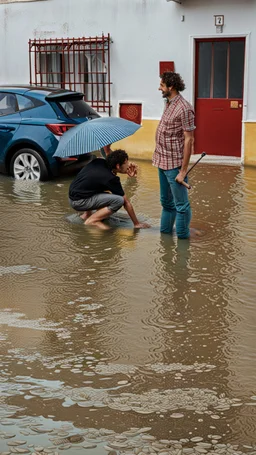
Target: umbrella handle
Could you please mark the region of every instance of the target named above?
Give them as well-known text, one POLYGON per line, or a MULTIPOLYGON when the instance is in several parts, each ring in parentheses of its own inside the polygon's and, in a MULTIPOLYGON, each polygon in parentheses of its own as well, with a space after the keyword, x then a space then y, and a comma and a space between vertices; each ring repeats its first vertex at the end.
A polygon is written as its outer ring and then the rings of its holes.
POLYGON ((207 153, 203 152, 200 157, 190 168, 187 172, 186 175, 187 176, 191 170, 195 167, 204 156, 206 156, 206 154, 207 153))
POLYGON ((183 181, 180 183, 188 189, 191 189, 191 186, 187 183, 184 181, 183 181))
MULTIPOLYGON (((190 168, 187 172, 185 177, 187 177, 187 176, 191 170, 195 167, 204 156, 206 156, 206 154, 207 153, 203 152, 200 157, 190 168)), ((184 181, 180 183, 185 186, 187 189, 191 189, 191 186, 184 181)))

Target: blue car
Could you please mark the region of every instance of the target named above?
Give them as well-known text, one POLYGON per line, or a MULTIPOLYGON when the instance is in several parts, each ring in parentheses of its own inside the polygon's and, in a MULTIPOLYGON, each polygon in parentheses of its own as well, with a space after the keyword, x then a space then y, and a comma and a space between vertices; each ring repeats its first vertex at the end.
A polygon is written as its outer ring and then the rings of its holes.
MULTIPOLYGON (((28 86, 0 86, 0 171, 13 176, 17 179, 30 180, 46 180, 53 176, 59 175, 63 166, 72 163, 72 161, 64 161, 53 157, 60 138, 68 129, 84 121, 99 117, 97 113, 85 102, 83 93, 60 89, 46 87, 28 86)), ((83 155, 78 159, 83 160, 83 155)))

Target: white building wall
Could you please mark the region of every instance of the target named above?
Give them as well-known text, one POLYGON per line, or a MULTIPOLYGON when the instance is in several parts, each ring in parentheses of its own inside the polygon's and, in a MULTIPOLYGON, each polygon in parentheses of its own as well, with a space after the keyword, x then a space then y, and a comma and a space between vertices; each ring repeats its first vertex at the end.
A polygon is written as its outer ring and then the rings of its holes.
POLYGON ((28 40, 32 38, 52 38, 93 36, 110 33, 113 40, 111 47, 111 70, 113 115, 117 115, 118 100, 142 101, 143 105, 143 117, 158 119, 162 112, 161 96, 157 89, 159 85, 159 61, 174 61, 176 71, 181 73, 187 85, 185 95, 190 101, 193 97, 191 58, 191 35, 200 36, 218 36, 214 24, 214 15, 224 14, 225 18, 224 35, 250 34, 250 48, 248 54, 249 73, 248 84, 248 100, 247 119, 256 120, 256 91, 254 84, 256 77, 256 59, 252 56, 256 55, 256 0, 184 0, 182 5, 164 0, 47 0, 23 3, 0 4, 0 83, 29 83, 29 63, 28 40), (181 15, 185 15, 185 21, 181 22, 181 15))

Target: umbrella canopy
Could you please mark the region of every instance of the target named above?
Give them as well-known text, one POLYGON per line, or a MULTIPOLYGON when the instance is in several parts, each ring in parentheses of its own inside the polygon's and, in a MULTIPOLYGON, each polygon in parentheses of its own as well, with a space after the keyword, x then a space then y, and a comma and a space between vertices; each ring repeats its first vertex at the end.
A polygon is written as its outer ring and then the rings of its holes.
POLYGON ((53 156, 63 158, 85 154, 98 150, 103 147, 118 141, 135 133, 140 127, 138 124, 121 118, 110 117, 108 118, 98 118, 88 121, 82 123, 78 126, 72 128, 65 133, 61 138, 58 146, 53 156))

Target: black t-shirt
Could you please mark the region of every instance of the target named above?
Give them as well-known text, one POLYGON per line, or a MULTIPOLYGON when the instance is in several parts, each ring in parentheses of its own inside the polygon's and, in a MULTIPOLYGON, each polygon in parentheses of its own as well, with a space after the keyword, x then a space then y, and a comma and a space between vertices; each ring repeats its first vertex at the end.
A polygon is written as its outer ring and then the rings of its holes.
POLYGON ((113 174, 107 166, 105 159, 97 158, 90 162, 83 168, 81 170, 72 182, 69 189, 69 198, 74 201, 91 197, 96 194, 102 193, 108 191, 114 194, 122 196, 124 195, 124 193, 119 177, 113 174))

